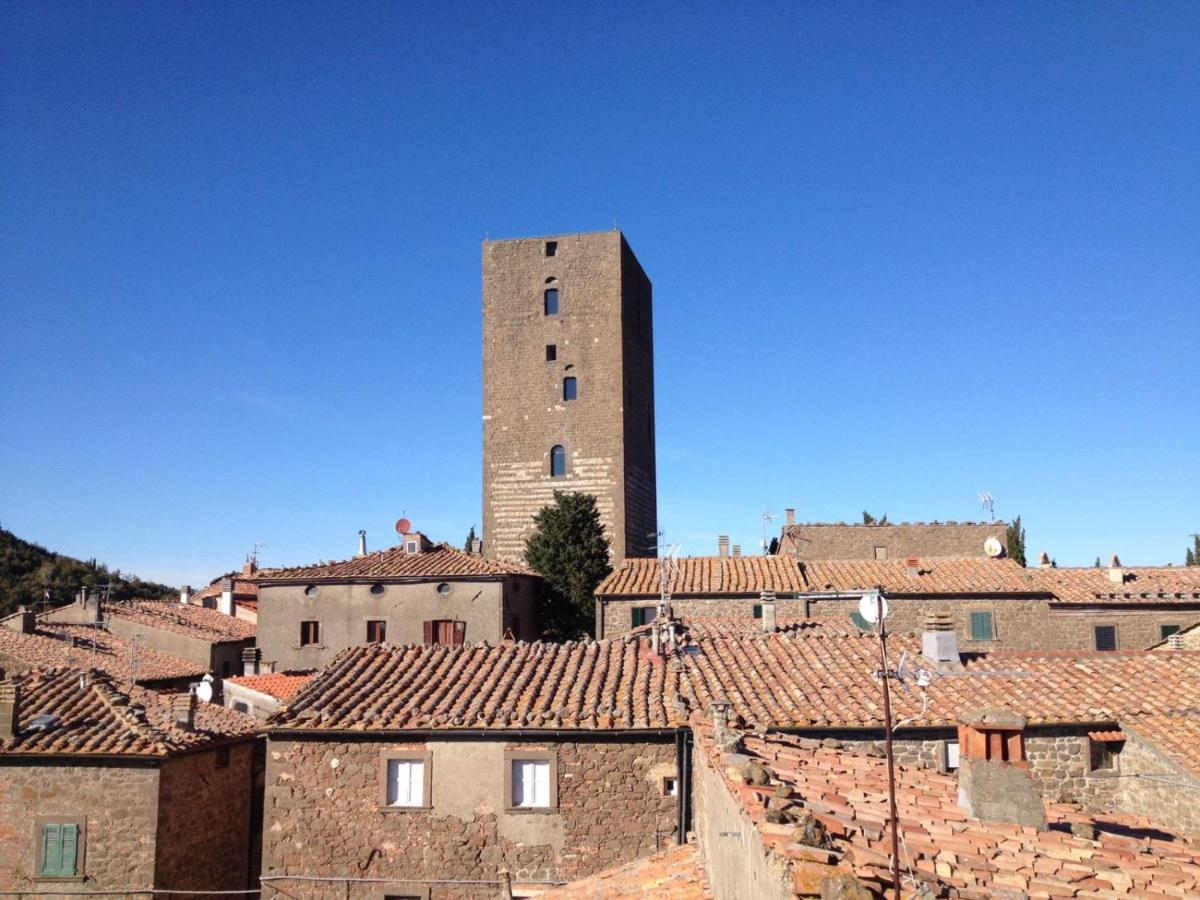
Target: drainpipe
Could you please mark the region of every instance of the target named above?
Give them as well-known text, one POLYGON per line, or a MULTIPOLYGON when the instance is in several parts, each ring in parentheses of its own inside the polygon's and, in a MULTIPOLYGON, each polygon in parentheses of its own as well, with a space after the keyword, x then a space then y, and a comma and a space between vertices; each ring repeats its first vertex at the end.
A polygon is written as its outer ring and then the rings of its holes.
POLYGON ((692 803, 692 773, 691 769, 692 737, 690 729, 681 728, 676 733, 677 779, 677 844, 686 844, 688 833, 691 829, 692 803))

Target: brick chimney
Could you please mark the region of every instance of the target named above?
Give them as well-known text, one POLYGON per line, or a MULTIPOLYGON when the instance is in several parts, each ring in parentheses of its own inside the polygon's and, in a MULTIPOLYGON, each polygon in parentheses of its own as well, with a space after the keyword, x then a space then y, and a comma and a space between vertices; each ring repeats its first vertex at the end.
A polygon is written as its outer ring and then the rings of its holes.
POLYGON ((15 681, 0 681, 0 741, 14 737, 17 731, 17 727, 20 699, 20 685, 15 681))
POLYGON ((192 594, 192 588, 188 585, 184 585, 180 590, 180 605, 187 605, 190 603, 192 594))
POLYGON ((926 618, 925 628, 921 635, 922 656, 936 665, 939 670, 957 668, 961 668, 961 661, 956 633, 951 615, 940 613, 929 613, 926 618))
POLYGON ((1024 736, 1026 719, 1003 708, 986 708, 964 718, 957 728, 960 754, 958 803, 967 813, 984 821, 1003 822, 1044 829, 1046 825, 1044 802, 1030 771, 1025 755, 1024 736))
POLYGON ((729 555, 729 537, 726 535, 718 535, 718 556, 721 558, 727 558, 729 555))
POLYGON ((776 595, 774 591, 766 591, 761 593, 760 597, 761 609, 761 627, 764 632, 772 633, 777 631, 777 618, 776 595))
POLYGON ((243 675, 250 676, 259 674, 260 668, 260 659, 261 651, 255 647, 247 647, 242 650, 243 675))
POLYGON ((915 557, 908 557, 905 562, 907 575, 911 578, 915 578, 919 577, 921 573, 920 562, 919 558, 915 557))
POLYGON ((785 525, 790 526, 795 525, 795 508, 785 508, 785 525))
POLYGON ((1123 585, 1125 582, 1125 573, 1117 555, 1113 554, 1111 558, 1110 565, 1108 571, 1108 578, 1111 583, 1123 585))
POLYGON ((220 584, 221 591, 219 596, 217 610, 225 615, 234 616, 234 581, 230 578, 223 578, 220 584))
POLYGON ((195 694, 190 690, 185 693, 173 695, 172 702, 173 720, 175 725, 190 731, 195 729, 195 715, 197 703, 195 694))

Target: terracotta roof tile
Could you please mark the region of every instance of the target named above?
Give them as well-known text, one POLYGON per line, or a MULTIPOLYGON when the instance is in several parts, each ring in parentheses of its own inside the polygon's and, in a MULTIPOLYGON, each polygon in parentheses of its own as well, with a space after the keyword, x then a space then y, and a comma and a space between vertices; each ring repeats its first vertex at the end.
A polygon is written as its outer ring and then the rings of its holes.
POLYGON ((1110 580, 1108 568, 1032 568, 1027 570, 1033 581, 1047 591, 1053 593, 1060 602, 1077 604, 1110 603, 1160 603, 1181 602, 1200 603, 1200 567, 1165 567, 1123 567, 1123 581, 1117 584, 1110 580))
POLYGON ((310 581, 344 580, 350 578, 417 578, 490 577, 508 575, 536 575, 531 570, 517 563, 489 559, 462 551, 443 543, 421 553, 410 554, 402 547, 395 547, 343 561, 287 568, 260 570, 257 577, 259 582, 305 580, 310 581))
MULTIPOLYGON (((984 823, 967 815, 957 804, 957 778, 930 770, 898 765, 896 797, 902 836, 902 875, 930 884, 935 895, 990 897, 1002 892, 1026 896, 1076 896, 1085 889, 1095 892, 1086 896, 1155 896, 1154 890, 1174 896, 1194 896, 1200 889, 1200 845, 1195 838, 1174 835, 1145 818, 1113 813, 1090 814, 1071 804, 1047 803, 1047 831, 994 822, 984 823), (1070 830, 1073 822, 1095 827, 1096 840, 1075 836, 1070 830)), ((793 862, 793 871, 811 864, 813 850, 795 843, 795 827, 766 824, 766 800, 789 790, 789 811, 800 817, 806 813, 823 822, 833 841, 829 861, 879 891, 890 890, 887 775, 885 761, 837 749, 805 747, 803 739, 776 734, 744 737, 745 753, 769 769, 772 783, 756 788, 733 778, 725 757, 712 745, 710 728, 697 728, 698 751, 706 753, 775 856, 793 862)))
POLYGON ((1159 750, 1195 776, 1200 778, 1200 708, 1194 708, 1175 715, 1143 715, 1120 720, 1122 728, 1145 738, 1159 750))
POLYGON ((713 896, 696 844, 684 844, 665 851, 605 870, 588 877, 540 894, 541 898, 579 898, 583 900, 605 900, 609 898, 638 897, 652 897, 667 900, 706 900, 713 896))
MULTIPOLYGON (((771 590, 790 593, 808 590, 801 568, 794 558, 779 556, 743 556, 739 557, 687 557, 671 561, 670 591, 676 594, 754 594, 771 590)), ((596 595, 659 595, 661 588, 663 559, 656 558, 627 559, 603 580, 596 590, 596 595)))
POLYGON ((93 667, 118 678, 135 680, 141 683, 182 679, 198 679, 209 671, 206 666, 149 648, 143 645, 137 647, 101 627, 54 623, 40 618, 33 633, 26 634, 0 626, 0 654, 18 660, 29 668, 52 665, 71 667, 93 667))
POLYGON ((246 676, 240 676, 223 679, 227 683, 232 683, 265 694, 285 702, 292 699, 314 676, 313 672, 297 673, 268 673, 246 676))
POLYGON ((237 642, 254 639, 256 635, 256 624, 204 607, 170 601, 132 601, 123 603, 108 603, 103 608, 104 615, 118 618, 213 643, 237 642))
POLYGON ((255 719, 211 703, 197 703, 194 730, 187 730, 174 723, 171 696, 137 687, 95 670, 53 668, 35 670, 14 679, 20 687, 16 736, 0 742, 0 756, 37 754, 166 756, 234 738, 251 737, 258 726, 255 719), (40 716, 54 716, 48 724, 34 722, 40 716))
POLYGON ((202 606, 204 600, 219 597, 222 592, 222 582, 227 578, 233 579, 233 593, 235 601, 252 601, 258 598, 258 587, 257 580, 246 579, 238 573, 231 573, 213 580, 207 587, 191 595, 191 603, 202 606))

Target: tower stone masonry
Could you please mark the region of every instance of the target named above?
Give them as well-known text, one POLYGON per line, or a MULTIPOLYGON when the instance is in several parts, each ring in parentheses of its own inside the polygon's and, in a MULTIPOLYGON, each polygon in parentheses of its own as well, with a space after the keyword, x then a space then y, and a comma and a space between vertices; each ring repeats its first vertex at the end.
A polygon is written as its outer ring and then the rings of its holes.
POLYGON ((533 516, 552 501, 555 490, 595 495, 613 559, 656 555, 657 512, 654 424, 652 285, 621 232, 615 231, 484 242, 483 249, 483 540, 487 556, 522 561, 526 540, 533 530, 533 516))

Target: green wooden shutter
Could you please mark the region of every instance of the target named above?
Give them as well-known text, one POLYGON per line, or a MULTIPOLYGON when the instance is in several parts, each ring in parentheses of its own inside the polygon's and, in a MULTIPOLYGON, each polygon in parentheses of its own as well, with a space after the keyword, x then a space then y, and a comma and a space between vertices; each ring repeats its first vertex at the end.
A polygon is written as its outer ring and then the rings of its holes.
POLYGON ((644 609, 635 607, 631 609, 631 626, 635 628, 644 624, 644 609))
POLYGON ((755 619, 762 619, 762 604, 754 604, 752 607, 752 617, 755 619))
POLYGON ((77 874, 77 851, 79 826, 74 824, 61 825, 62 841, 60 875, 72 877, 77 874))
POLYGON ((971 640, 992 640, 993 636, 993 625, 992 614, 989 612, 970 612, 971 640))
POLYGON ((44 876, 57 876, 62 863, 61 846, 61 825, 44 825, 42 831, 42 862, 40 874, 44 876))

